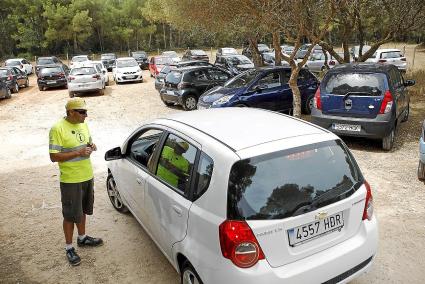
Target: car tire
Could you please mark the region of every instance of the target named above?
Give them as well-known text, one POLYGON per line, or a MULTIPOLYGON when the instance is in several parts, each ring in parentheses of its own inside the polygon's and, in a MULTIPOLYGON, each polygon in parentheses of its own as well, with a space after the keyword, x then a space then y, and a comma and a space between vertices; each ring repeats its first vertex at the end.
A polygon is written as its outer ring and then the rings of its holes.
POLYGON ((18 93, 19 91, 19 86, 17 82, 16 81, 14 88, 13 89, 13 93, 18 93))
POLYGON ((109 86, 109 79, 105 82, 105 86, 109 86))
POLYGON ((8 99, 10 99, 12 97, 12 93, 10 89, 8 88, 6 88, 6 94, 5 98, 8 99))
POLYGON ((395 137, 395 128, 393 128, 389 134, 385 137, 382 140, 382 149, 386 151, 390 151, 392 148, 394 143, 395 137))
POLYGON ((102 90, 98 90, 100 91, 98 92, 100 96, 103 96, 104 94, 104 89, 100 89, 102 90))
POLYGON ((108 196, 114 208, 119 212, 123 213, 127 213, 128 209, 124 204, 117 189, 115 181, 112 175, 113 174, 109 174, 106 181, 106 185, 108 196))
POLYGON ((425 183, 425 164, 420 161, 419 162, 418 169, 417 171, 418 179, 423 182, 425 183))
POLYGON ((183 98, 183 106, 184 110, 188 111, 195 110, 197 107, 197 100, 196 96, 192 95, 188 95, 183 98))
POLYGON ((29 87, 29 80, 27 77, 26 82, 24 86, 27 87, 25 88, 29 87))
POLYGON ((75 96, 74 92, 70 91, 67 93, 69 93, 69 97, 72 98, 75 96))
POLYGON ((185 261, 182 266, 181 275, 181 284, 203 284, 203 283, 198 274, 189 261, 185 261))
POLYGON ((305 102, 304 107, 303 105, 303 110, 305 114, 311 114, 311 112, 313 105, 314 99, 314 95, 310 95, 312 96, 309 96, 305 102))
POLYGON ((402 121, 403 122, 404 122, 408 121, 410 112, 410 104, 408 104, 407 108, 404 113, 404 115, 402 121))
POLYGON ((40 91, 44 91, 44 87, 42 86, 38 86, 38 88, 40 91))

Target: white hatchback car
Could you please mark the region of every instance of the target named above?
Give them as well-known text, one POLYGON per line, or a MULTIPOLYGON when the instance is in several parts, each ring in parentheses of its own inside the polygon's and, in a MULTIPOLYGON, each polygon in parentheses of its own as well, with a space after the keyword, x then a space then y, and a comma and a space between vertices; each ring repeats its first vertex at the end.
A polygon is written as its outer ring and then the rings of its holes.
POLYGON ((400 71, 404 71, 404 73, 407 69, 407 64, 406 57, 403 55, 399 49, 378 49, 371 57, 366 60, 366 62, 372 62, 386 64, 392 64, 396 66, 400 71))
POLYGON ((90 60, 88 56, 89 55, 80 55, 72 57, 70 64, 70 68, 72 69, 73 68, 80 67, 82 66, 90 60))
POLYGON ((104 95, 105 83, 102 78, 101 74, 95 66, 82 66, 80 67, 74 68, 70 70, 68 78, 68 92, 70 97, 74 97, 76 93, 97 92, 101 95, 104 95))
POLYGON ((124 58, 120 58, 116 59, 115 64, 113 67, 112 71, 114 80, 117 84, 119 83, 136 81, 137 82, 143 82, 142 70, 136 60, 132 57, 122 57, 124 58))
POLYGON ((374 215, 371 190, 352 155, 340 138, 324 129, 292 117, 264 110, 247 108, 222 108, 180 113, 157 119, 140 127, 126 139, 123 145, 106 152, 105 158, 108 162, 107 191, 113 206, 120 212, 129 209, 181 276, 181 283, 324 283, 337 283, 349 281, 370 269, 377 250, 378 238, 377 222, 374 215))
POLYGON ((9 59, 5 61, 5 66, 11 66, 16 67, 27 74, 28 75, 33 73, 33 67, 31 63, 25 59, 23 58, 16 58, 14 59, 9 59))

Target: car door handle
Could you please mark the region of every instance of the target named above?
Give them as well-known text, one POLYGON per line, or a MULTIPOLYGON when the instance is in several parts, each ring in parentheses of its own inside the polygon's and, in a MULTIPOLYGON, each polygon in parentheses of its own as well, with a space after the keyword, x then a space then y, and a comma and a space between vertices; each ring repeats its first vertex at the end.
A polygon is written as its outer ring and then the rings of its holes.
POLYGON ((140 185, 142 184, 142 180, 140 178, 136 178, 136 182, 140 185))
POLYGON ((182 209, 179 207, 175 205, 172 206, 172 207, 174 211, 175 211, 178 216, 182 216, 182 209))

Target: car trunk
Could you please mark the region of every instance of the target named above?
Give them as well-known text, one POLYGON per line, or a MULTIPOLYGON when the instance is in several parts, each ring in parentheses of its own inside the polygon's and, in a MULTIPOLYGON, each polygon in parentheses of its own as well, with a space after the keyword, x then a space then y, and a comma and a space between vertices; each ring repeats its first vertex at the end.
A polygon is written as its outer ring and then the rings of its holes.
POLYGON ((164 83, 165 90, 166 89, 174 90, 178 88, 178 84, 181 82, 183 75, 181 72, 175 71, 170 71, 165 78, 164 83))
POLYGON ((90 67, 84 67, 80 68, 71 70, 71 74, 70 78, 72 82, 73 83, 77 83, 81 84, 95 82, 100 79, 100 75, 96 73, 94 68, 90 67))
POLYGON ((323 114, 354 117, 361 118, 375 118, 379 112, 385 92, 388 88, 385 74, 375 73, 345 73, 341 74, 337 73, 333 73, 327 78, 323 82, 320 89, 322 109, 323 114))
POLYGON ((89 75, 75 75, 73 81, 73 83, 86 83, 95 82, 99 79, 94 76, 96 75, 91 74, 89 75))

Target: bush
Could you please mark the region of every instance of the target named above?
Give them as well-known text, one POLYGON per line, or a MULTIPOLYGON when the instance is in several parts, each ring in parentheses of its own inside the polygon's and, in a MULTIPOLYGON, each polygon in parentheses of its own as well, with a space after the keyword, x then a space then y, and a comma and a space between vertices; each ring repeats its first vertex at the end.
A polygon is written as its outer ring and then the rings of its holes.
POLYGON ((30 61, 33 61, 34 59, 34 55, 33 55, 29 52, 25 52, 23 53, 19 53, 17 56, 17 58, 24 58, 30 61))
POLYGON ((416 81, 416 84, 410 88, 410 91, 412 95, 423 95, 425 92, 425 70, 418 70, 413 72, 409 72, 404 76, 406 80, 407 79, 412 79, 416 81))

